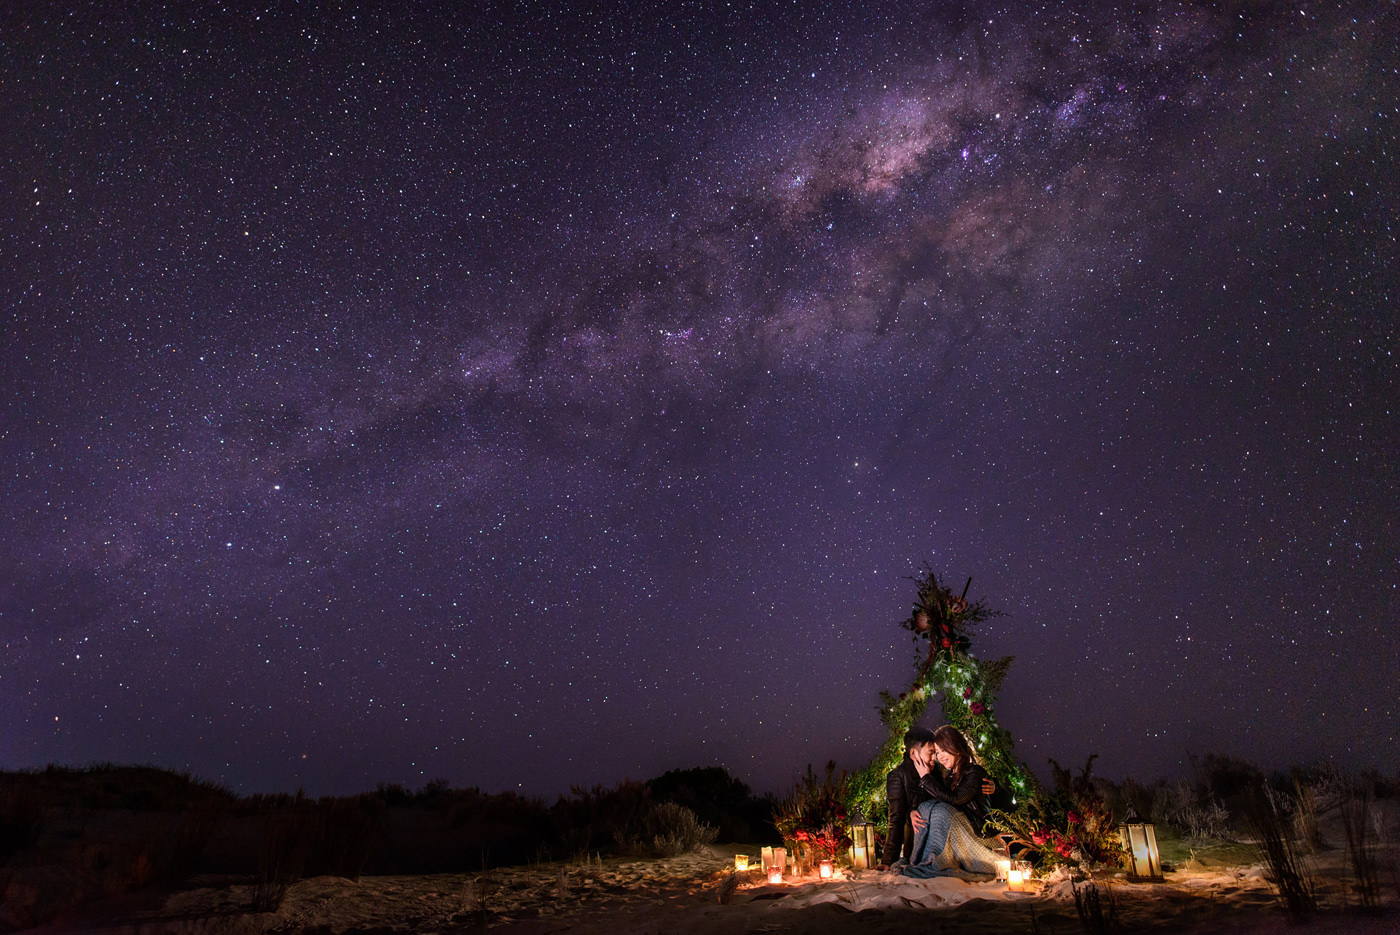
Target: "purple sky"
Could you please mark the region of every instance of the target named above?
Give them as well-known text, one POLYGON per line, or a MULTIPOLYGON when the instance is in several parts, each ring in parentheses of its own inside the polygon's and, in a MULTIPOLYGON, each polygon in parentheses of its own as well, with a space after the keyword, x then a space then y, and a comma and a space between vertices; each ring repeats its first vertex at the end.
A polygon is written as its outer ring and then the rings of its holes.
POLYGON ((972 635, 974 653, 1017 656, 997 711, 1033 769, 1098 753, 1103 776, 1183 774, 1190 754, 1225 752, 1273 767, 1326 760, 1396 772, 1400 517, 1396 171, 1400 13, 1375 3, 941 4, 691 4, 265 5, 7 6, 0 14, 1 322, 0 769, 112 760, 183 768, 241 791, 345 792, 432 779, 544 795, 692 766, 721 765, 760 790, 780 790, 809 763, 860 767, 881 743, 877 692, 907 687, 916 651, 902 628, 923 560, 1007 613, 972 635))

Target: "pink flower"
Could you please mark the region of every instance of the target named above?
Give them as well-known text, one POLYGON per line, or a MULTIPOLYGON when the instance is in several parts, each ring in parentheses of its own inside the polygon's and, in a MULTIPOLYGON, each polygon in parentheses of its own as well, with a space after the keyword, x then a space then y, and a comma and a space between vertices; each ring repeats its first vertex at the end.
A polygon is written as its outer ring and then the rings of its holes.
POLYGON ((1037 846, 1043 846, 1049 839, 1049 833, 1044 829, 1039 829, 1031 834, 1032 842, 1037 846))

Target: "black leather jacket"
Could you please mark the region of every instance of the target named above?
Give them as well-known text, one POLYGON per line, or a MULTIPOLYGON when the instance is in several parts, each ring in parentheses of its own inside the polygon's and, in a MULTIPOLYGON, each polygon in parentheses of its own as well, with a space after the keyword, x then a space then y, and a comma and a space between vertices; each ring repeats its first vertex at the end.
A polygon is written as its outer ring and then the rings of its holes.
POLYGON ((886 797, 889 810, 889 826, 883 849, 882 863, 889 865, 901 857, 908 859, 912 850, 912 835, 905 834, 910 813, 931 797, 921 783, 915 766, 907 755, 899 764, 887 774, 886 797))
POLYGON ((932 798, 952 805, 967 815, 974 833, 981 834, 989 810, 981 787, 988 775, 983 767, 975 763, 968 763, 955 787, 947 785, 947 777, 931 772, 921 780, 921 788, 927 798, 932 798))

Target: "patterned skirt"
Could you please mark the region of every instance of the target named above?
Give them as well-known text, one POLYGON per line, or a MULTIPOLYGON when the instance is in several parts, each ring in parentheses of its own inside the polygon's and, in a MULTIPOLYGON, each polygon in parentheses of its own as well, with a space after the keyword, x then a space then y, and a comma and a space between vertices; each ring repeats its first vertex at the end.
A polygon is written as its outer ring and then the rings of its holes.
POLYGON ((919 806, 918 811, 927 821, 925 827, 915 834, 910 865, 900 871, 907 876, 924 877, 950 875, 972 880, 995 876, 997 860, 1002 856, 975 834, 965 814, 947 803, 931 800, 919 806))

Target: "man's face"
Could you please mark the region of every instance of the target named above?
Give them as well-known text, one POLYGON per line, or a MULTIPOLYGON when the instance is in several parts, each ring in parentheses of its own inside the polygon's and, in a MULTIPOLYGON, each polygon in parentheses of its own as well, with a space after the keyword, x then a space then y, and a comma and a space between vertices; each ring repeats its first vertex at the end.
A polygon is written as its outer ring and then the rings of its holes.
POLYGON ((915 759, 920 764, 930 768, 934 765, 936 747, 932 742, 918 745, 911 749, 911 757, 915 759))

